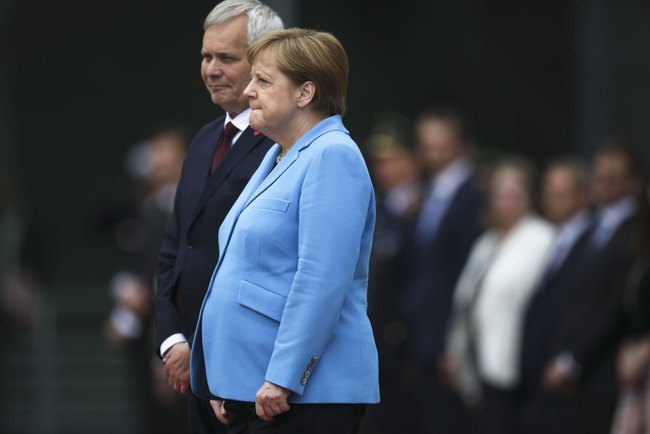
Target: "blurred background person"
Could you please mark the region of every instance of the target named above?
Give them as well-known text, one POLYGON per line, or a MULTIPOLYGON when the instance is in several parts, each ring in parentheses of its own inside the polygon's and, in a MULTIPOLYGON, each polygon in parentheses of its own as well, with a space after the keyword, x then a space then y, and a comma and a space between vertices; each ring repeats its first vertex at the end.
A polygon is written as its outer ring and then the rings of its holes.
POLYGON ((584 261, 579 274, 565 292, 556 324, 553 331, 550 346, 550 359, 545 370, 545 386, 553 393, 566 398, 574 433, 607 433, 611 430, 612 417, 617 398, 615 367, 618 349, 624 328, 624 319, 622 307, 624 282, 633 258, 632 243, 635 232, 637 209, 637 196, 641 187, 642 163, 635 150, 619 139, 609 138, 604 141, 594 155, 592 165, 592 197, 596 208, 584 261))
POLYGON ((156 127, 149 138, 132 149, 127 160, 127 168, 136 182, 136 201, 132 214, 117 224, 116 231, 117 242, 124 251, 123 263, 120 271, 115 274, 110 283, 110 287, 115 303, 106 326, 106 334, 110 342, 125 349, 129 362, 129 376, 136 394, 138 429, 139 433, 178 432, 183 425, 179 406, 181 403, 169 387, 160 387, 162 369, 157 364, 153 365, 152 313, 155 282, 156 259, 173 209, 175 193, 180 177, 183 160, 190 138, 188 129, 181 124, 166 123, 156 127))
POLYGON ((469 259, 460 276, 454 297, 454 308, 443 368, 449 380, 461 393, 468 404, 475 404, 480 398, 480 409, 477 427, 478 433, 495 434, 521 434, 521 401, 519 397, 519 350, 525 309, 546 262, 555 234, 553 227, 534 213, 534 172, 529 162, 519 157, 512 157, 497 164, 491 176, 489 194, 489 228, 474 244, 469 259))
POLYGON ((364 148, 376 194, 376 220, 371 257, 368 296, 368 313, 372 323, 379 354, 381 401, 378 405, 368 408, 362 424, 361 433, 397 433, 403 427, 401 414, 406 414, 409 405, 403 398, 407 392, 403 386, 405 373, 401 371, 407 327, 400 319, 396 308, 400 287, 405 271, 403 252, 409 239, 407 235, 408 224, 419 205, 421 190, 419 166, 416 161, 412 136, 412 125, 408 118, 394 112, 386 112, 379 115, 365 144, 364 148))
POLYGON ((415 127, 418 159, 424 172, 425 182, 421 207, 413 219, 404 258, 406 266, 403 287, 397 304, 401 320, 406 326, 406 339, 407 351, 403 369, 408 375, 405 379, 412 416, 408 422, 414 424, 406 431, 424 433, 463 432, 467 429, 461 403, 441 383, 436 367, 441 354, 449 317, 453 291, 472 244, 481 231, 480 213, 483 201, 481 190, 476 179, 472 162, 473 142, 470 123, 463 111, 453 106, 438 105, 423 111, 418 117, 415 127))
POLYGON ((224 432, 224 428, 217 419, 209 401, 190 394, 190 349, 201 305, 219 255, 218 232, 223 220, 273 142, 249 126, 250 110, 247 97, 242 93, 250 81, 250 65, 246 57, 248 46, 262 35, 283 28, 282 20, 273 10, 256 0, 225 0, 214 7, 205 20, 202 46, 201 76, 213 102, 227 113, 203 127, 194 137, 186 156, 178 189, 172 217, 158 257, 157 290, 155 303, 156 349, 165 366, 165 373, 170 385, 178 392, 190 395, 187 399, 188 429, 189 433, 224 432))
POLYGON ((542 196, 541 204, 545 216, 557 229, 557 234, 542 276, 536 287, 525 315, 521 348, 520 367, 521 371, 522 399, 524 403, 523 421, 525 433, 553 434, 572 433, 562 403, 553 396, 548 394, 543 387, 543 377, 545 365, 548 358, 550 336, 556 321, 565 289, 583 265, 584 251, 588 244, 590 219, 590 177, 587 165, 580 160, 572 157, 563 157, 550 164, 543 177, 542 196))
POLYGON ((24 332, 32 332, 37 325, 39 318, 44 276, 44 239, 39 223, 35 220, 24 194, 22 179, 17 172, 0 170, 0 309, 2 313, 0 321, 0 331, 10 332, 12 338, 24 332))
POLYGON ((637 236, 634 241, 635 260, 628 273, 625 283, 623 305, 626 321, 625 339, 620 349, 617 364, 617 374, 620 391, 618 405, 611 434, 647 434, 650 430, 650 265, 650 184, 646 184, 645 193, 642 200, 641 220, 637 236))

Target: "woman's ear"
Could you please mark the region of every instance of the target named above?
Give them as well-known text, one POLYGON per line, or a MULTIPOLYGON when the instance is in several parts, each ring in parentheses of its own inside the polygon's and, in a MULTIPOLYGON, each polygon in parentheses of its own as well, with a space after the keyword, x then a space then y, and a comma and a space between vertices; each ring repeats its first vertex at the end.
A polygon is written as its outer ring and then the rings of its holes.
POLYGON ((312 100, 315 94, 316 88, 313 82, 308 81, 300 85, 300 93, 297 101, 298 107, 303 108, 309 104, 312 100))

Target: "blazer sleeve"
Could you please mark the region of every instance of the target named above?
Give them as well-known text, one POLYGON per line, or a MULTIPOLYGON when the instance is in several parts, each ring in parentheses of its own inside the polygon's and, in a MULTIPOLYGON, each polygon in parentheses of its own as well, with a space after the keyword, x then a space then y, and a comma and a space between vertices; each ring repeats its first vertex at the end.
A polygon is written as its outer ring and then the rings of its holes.
POLYGON ((373 191, 365 164, 359 152, 346 136, 348 143, 329 143, 310 156, 313 160, 307 170, 299 195, 298 259, 297 268, 283 313, 271 358, 264 379, 301 395, 305 386, 301 379, 308 366, 314 367, 331 338, 339 322, 339 317, 353 287, 355 279, 362 279, 367 284, 367 276, 355 276, 360 256, 362 238, 367 225, 374 225, 374 208, 373 191))

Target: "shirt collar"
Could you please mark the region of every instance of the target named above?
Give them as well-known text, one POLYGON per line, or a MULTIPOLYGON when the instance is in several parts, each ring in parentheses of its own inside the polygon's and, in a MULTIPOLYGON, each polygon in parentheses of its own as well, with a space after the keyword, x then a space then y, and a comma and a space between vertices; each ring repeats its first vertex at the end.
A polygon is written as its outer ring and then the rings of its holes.
POLYGON ((628 196, 615 203, 601 208, 598 214, 599 224, 606 227, 614 230, 626 219, 636 212, 637 206, 636 199, 632 196, 628 196))
POLYGON ((251 110, 249 107, 241 112, 236 116, 233 119, 227 111, 224 121, 224 126, 230 122, 242 132, 248 128, 250 124, 249 123, 249 117, 251 110))
POLYGON ((564 243, 568 243, 572 244, 587 228, 589 226, 590 218, 589 214, 585 209, 577 213, 564 223, 558 226, 557 244, 564 243))
POLYGON ((451 163, 434 177, 433 194, 439 197, 446 197, 452 195, 460 186, 464 182, 468 179, 471 174, 471 167, 468 161, 464 159, 460 159, 451 163))

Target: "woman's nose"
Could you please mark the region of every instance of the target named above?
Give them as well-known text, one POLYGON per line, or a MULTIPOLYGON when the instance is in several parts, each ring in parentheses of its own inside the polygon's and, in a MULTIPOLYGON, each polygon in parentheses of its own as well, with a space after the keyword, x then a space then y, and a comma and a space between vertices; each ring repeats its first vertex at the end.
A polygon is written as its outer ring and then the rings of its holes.
POLYGON ((243 92, 248 99, 252 99, 254 98, 253 83, 251 80, 243 92))

